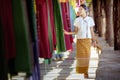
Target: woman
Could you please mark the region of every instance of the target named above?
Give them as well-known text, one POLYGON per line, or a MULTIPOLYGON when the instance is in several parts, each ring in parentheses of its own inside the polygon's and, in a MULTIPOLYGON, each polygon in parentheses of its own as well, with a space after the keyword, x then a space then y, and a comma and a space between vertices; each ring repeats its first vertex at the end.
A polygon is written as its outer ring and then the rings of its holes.
POLYGON ((91 43, 92 41, 95 46, 96 44, 95 40, 96 42, 96 40, 93 29, 94 25, 95 25, 93 19, 91 17, 87 16, 87 9, 86 5, 82 4, 83 5, 80 5, 79 9, 79 13, 80 13, 78 18, 76 18, 76 20, 74 22, 75 30, 72 32, 66 32, 68 31, 64 30, 64 33, 68 35, 76 34, 77 38, 76 47, 76 61, 77 59, 76 68, 76 72, 79 73, 84 73, 84 77, 87 78, 88 76, 88 69, 89 65, 90 53, 91 43))

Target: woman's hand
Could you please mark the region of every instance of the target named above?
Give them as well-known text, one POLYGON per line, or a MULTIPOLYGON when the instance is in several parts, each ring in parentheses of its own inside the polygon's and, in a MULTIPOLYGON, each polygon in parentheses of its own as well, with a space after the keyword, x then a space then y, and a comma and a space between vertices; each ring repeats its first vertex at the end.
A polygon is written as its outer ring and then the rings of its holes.
POLYGON ((64 34, 67 34, 68 36, 69 32, 67 32, 67 31, 63 29, 64 34))
POLYGON ((69 32, 63 29, 64 34, 69 35, 73 35, 77 33, 78 31, 77 27, 76 29, 75 27, 75 31, 71 32, 69 32))
POLYGON ((96 41, 92 41, 92 43, 93 47, 97 47, 97 42, 96 41))

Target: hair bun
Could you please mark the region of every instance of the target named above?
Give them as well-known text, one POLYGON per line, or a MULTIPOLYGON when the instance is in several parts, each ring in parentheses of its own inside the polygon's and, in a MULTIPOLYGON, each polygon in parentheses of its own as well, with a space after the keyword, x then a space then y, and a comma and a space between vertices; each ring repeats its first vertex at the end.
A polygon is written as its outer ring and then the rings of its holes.
POLYGON ((86 10, 87 10, 87 6, 84 4, 79 5, 86 10))

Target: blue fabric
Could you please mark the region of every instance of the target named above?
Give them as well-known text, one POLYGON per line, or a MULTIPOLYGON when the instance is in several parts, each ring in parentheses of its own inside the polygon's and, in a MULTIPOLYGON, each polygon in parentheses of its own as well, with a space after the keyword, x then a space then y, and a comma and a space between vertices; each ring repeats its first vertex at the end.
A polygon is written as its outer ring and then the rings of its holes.
POLYGON ((70 11, 70 17, 71 27, 71 31, 74 31, 74 24, 73 26, 74 22, 74 21, 76 17, 75 12, 72 6, 70 5, 69 4, 70 9, 69 7, 70 11))

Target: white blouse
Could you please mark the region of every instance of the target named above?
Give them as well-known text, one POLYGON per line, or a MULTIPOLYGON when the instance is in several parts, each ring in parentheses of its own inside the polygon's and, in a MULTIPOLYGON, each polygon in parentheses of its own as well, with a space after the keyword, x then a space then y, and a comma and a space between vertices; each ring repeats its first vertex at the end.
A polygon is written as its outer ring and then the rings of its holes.
POLYGON ((94 21, 92 17, 87 16, 87 17, 84 18, 84 19, 81 17, 76 18, 74 22, 74 26, 77 27, 78 27, 78 32, 76 36, 77 36, 77 39, 92 38, 91 34, 90 27, 94 27, 95 25, 94 21))

